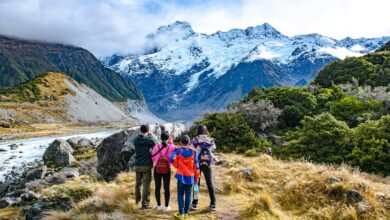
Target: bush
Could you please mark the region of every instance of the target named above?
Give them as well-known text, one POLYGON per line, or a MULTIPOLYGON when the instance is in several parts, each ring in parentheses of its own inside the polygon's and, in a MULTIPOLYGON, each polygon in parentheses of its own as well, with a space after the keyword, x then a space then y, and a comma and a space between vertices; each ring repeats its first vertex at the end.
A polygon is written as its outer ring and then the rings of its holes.
POLYGON ((390 175, 390 115, 382 117, 380 120, 374 121, 368 121, 360 125, 354 129, 354 148, 350 154, 348 155, 349 163, 354 166, 359 166, 362 170, 370 172, 379 173, 386 175, 390 175))
POLYGON ((380 101, 372 99, 366 100, 363 101, 355 97, 350 96, 346 96, 340 100, 326 103, 328 107, 330 113, 336 117, 337 119, 345 121, 349 126, 355 127, 361 122, 365 121, 372 118, 373 116, 382 114, 383 110, 383 103, 380 101))
POLYGON ((243 153, 249 149, 256 149, 261 150, 262 146, 261 141, 257 138, 255 133, 249 126, 242 115, 229 112, 224 112, 220 113, 211 113, 207 115, 204 119, 198 122, 190 129, 190 133, 195 136, 197 125, 202 124, 207 125, 210 135, 215 139, 217 146, 217 150, 225 152, 234 152, 243 153))
POLYGON ((245 119, 252 129, 259 133, 265 133, 276 126, 278 122, 278 118, 281 114, 282 111, 274 106, 271 101, 265 100, 260 100, 256 102, 251 101, 242 104, 238 106, 238 111, 243 115, 245 119))
POLYGON ((283 112, 279 118, 279 127, 283 128, 286 127, 292 127, 296 126, 303 117, 307 115, 311 115, 314 111, 317 105, 317 101, 315 96, 307 89, 303 88, 279 87, 273 87, 271 88, 264 88, 262 93, 259 93, 257 90, 252 92, 243 99, 244 103, 248 102, 252 99, 255 103, 260 100, 267 100, 271 101, 276 108, 282 109, 283 112))
POLYGON ((340 163, 344 161, 346 156, 351 151, 351 146, 350 142, 351 132, 349 128, 345 122, 339 121, 330 114, 328 113, 325 113, 312 117, 307 115, 301 122, 302 126, 294 131, 288 133, 287 137, 288 143, 287 145, 274 152, 282 158, 294 158, 292 159, 306 158, 316 162, 335 163, 340 163))

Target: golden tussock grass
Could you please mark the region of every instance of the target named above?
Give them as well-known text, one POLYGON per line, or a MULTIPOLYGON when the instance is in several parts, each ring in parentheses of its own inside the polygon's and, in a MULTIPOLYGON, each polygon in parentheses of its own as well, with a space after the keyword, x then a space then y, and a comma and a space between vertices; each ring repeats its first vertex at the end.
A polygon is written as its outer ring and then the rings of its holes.
MULTIPOLYGON (((229 154, 218 154, 218 159, 227 161, 227 165, 220 166, 214 165, 213 169, 217 200, 217 212, 208 212, 209 199, 204 179, 202 177, 200 195, 200 207, 198 211, 193 212, 190 219, 346 219, 390 219, 390 180, 379 176, 362 173, 345 165, 339 166, 318 165, 305 161, 295 161, 287 162, 278 160, 266 155, 262 155, 255 157, 245 157, 241 155, 229 154), (365 199, 361 202, 355 203, 348 200, 345 193, 351 189, 357 190, 365 199), (336 177, 342 181, 332 183, 327 180, 331 177, 336 177), (250 173, 242 172, 242 168, 250 168, 250 173)), ((176 181, 172 175, 171 182, 171 201, 172 211, 167 213, 154 210, 142 211, 134 204, 134 195, 135 173, 121 173, 113 183, 104 183, 100 182, 92 183, 94 190, 89 197, 75 203, 72 209, 67 213, 48 212, 45 219, 54 219, 54 215, 61 219, 172 219, 172 215, 177 211, 176 188, 176 181)), ((154 183, 152 182, 151 204, 155 204, 154 193, 154 183)))

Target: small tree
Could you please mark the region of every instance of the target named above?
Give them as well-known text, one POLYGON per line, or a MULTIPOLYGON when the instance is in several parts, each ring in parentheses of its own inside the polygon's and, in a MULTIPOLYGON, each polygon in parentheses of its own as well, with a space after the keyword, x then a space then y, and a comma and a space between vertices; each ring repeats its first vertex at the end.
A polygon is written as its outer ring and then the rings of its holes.
POLYGON ((276 126, 278 122, 278 117, 281 115, 282 111, 274 106, 271 101, 265 100, 260 100, 256 102, 251 101, 247 103, 243 103, 239 108, 239 112, 243 115, 245 119, 252 129, 259 133, 265 133, 276 126))

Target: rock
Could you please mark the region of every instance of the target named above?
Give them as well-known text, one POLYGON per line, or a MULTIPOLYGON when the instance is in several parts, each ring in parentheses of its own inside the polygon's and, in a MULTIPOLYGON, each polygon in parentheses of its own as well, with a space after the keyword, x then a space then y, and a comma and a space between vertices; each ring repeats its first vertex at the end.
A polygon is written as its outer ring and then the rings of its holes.
POLYGON ((18 145, 14 144, 9 145, 10 149, 13 150, 14 150, 18 149, 18 145))
POLYGON ((7 150, 2 148, 0 148, 0 152, 7 152, 7 150))
POLYGON ((0 197, 2 197, 7 191, 9 187, 9 185, 5 183, 1 182, 0 183, 0 197))
POLYGON ((2 166, 0 166, 0 171, 5 171, 6 169, 6 167, 2 166))
POLYGON ((230 165, 230 163, 228 161, 224 160, 218 160, 220 161, 216 161, 215 164, 215 165, 225 167, 229 167, 230 165))
POLYGON ((43 160, 46 164, 50 163, 56 166, 63 167, 69 166, 70 165, 77 160, 71 155, 74 151, 74 149, 70 146, 68 142, 61 140, 56 139, 53 143, 52 142, 49 146, 45 151, 43 156, 43 160))
POLYGON ((42 219, 42 214, 47 211, 52 210, 68 211, 71 207, 71 203, 70 198, 56 198, 56 200, 54 201, 39 199, 34 205, 27 207, 22 210, 22 212, 25 216, 25 220, 37 220, 42 219))
MULTIPOLYGON (((112 135, 106 138, 98 145, 97 150, 97 156, 98 160, 97 171, 105 180, 109 181, 114 179, 119 172, 128 171, 133 167, 134 157, 134 146, 132 141, 135 136, 139 134, 139 127, 132 127, 134 128, 127 129, 112 135)), ((181 124, 176 124, 168 123, 161 126, 154 124, 149 124, 150 130, 155 138, 160 139, 161 131, 164 130, 168 131, 173 138, 179 137, 185 130, 185 126, 181 124)))
POLYGON ((94 146, 94 142, 88 139, 84 138, 83 138, 78 142, 78 146, 81 147, 85 147, 94 146))
POLYGON ((0 127, 5 128, 12 128, 12 125, 9 123, 4 121, 0 121, 0 127))
POLYGON ((78 147, 78 142, 83 138, 79 137, 74 137, 67 140, 67 141, 70 145, 72 147, 75 149, 79 148, 78 147))
POLYGON ((37 200, 40 198, 40 195, 32 191, 28 191, 26 192, 20 196, 21 198, 21 203, 24 204, 28 204, 37 200))
POLYGON ((328 178, 327 177, 326 183, 328 184, 332 184, 336 182, 341 182, 341 179, 340 179, 336 177, 332 176, 328 178))
POLYGON ((246 176, 250 176, 252 171, 252 168, 248 167, 246 168, 244 168, 240 170, 240 174, 241 173, 246 176))
POLYGON ((356 190, 351 189, 347 191, 346 194, 348 200, 355 203, 363 201, 364 197, 356 190))
POLYGON ((3 197, 5 198, 0 199, 0 209, 7 208, 7 207, 11 207, 19 205, 19 202, 17 201, 13 198, 7 197, 3 197))
POLYGON ((18 158, 16 157, 18 156, 14 155, 10 157, 9 160, 12 160, 18 158))
POLYGON ((128 129, 114 134, 104 139, 101 143, 97 148, 97 156, 98 160, 97 169, 98 173, 106 180, 109 181, 114 179, 118 173, 129 170, 128 163, 134 154, 134 146, 131 140, 140 132, 135 129, 128 129))
POLYGON ((17 189, 13 191, 6 194, 5 196, 8 197, 20 197, 20 196, 28 191, 27 189, 17 189))
POLYGON ((27 181, 31 181, 37 179, 43 179, 45 176, 47 172, 47 167, 46 165, 42 165, 42 166, 28 170, 22 175, 26 180, 27 181))
POLYGON ((74 178, 79 176, 80 174, 79 175, 79 170, 76 168, 69 167, 65 167, 61 169, 60 172, 61 173, 62 173, 68 178, 74 178))
POLYGON ((266 147, 265 149, 265 153, 271 155, 272 155, 272 148, 270 147, 266 147))

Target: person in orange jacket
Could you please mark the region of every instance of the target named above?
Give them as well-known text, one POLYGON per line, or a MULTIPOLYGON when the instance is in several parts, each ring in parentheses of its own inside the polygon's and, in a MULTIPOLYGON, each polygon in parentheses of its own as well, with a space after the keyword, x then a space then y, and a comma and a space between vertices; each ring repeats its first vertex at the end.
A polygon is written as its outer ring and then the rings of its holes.
POLYGON ((175 214, 176 219, 185 219, 188 215, 190 207, 191 201, 192 188, 193 186, 199 178, 199 165, 198 160, 197 153, 195 149, 189 145, 191 141, 190 137, 187 135, 183 135, 181 138, 181 146, 174 150, 170 158, 171 163, 177 170, 175 177, 176 177, 177 181, 178 203, 179 209, 179 213, 175 214))

